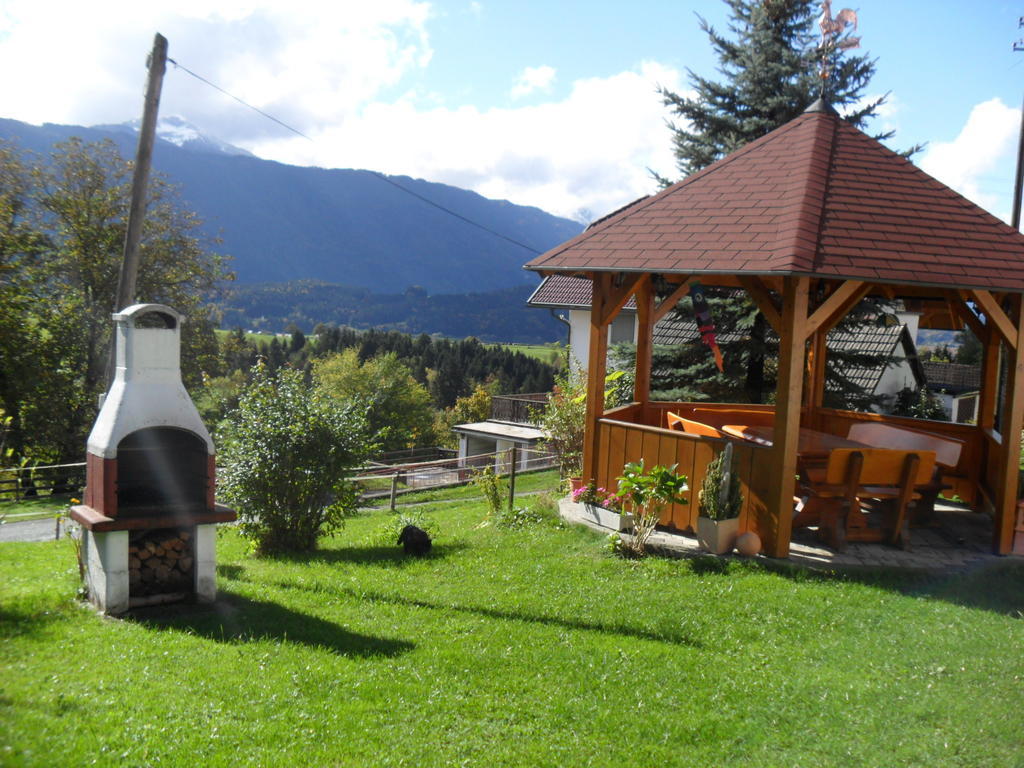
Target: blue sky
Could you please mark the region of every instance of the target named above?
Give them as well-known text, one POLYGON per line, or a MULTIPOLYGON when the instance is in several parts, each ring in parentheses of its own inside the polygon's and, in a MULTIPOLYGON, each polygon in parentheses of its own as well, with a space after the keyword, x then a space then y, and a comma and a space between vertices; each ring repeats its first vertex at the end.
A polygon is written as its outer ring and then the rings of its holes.
MULTIPOLYGON (((717 63, 695 16, 699 13, 721 30, 727 26, 727 8, 720 0, 604 2, 528 2, 379 0, 375 3, 181 0, 175 2, 4 0, 0 7, 0 71, 19 75, 0 79, 0 116, 28 121, 91 124, 122 122, 139 116, 146 57, 155 30, 168 36, 172 58, 308 134, 314 141, 296 137, 171 67, 160 111, 182 116, 205 132, 282 162, 330 167, 363 167, 446 182, 569 216, 598 216, 654 189, 647 168, 673 176, 670 138, 655 87, 688 88, 686 69, 713 76, 717 63)), ((914 162, 999 216, 1009 218, 1020 104, 1024 89, 1024 53, 1012 51, 1024 2, 943 0, 863 0, 857 4, 834 1, 833 12, 849 5, 859 14, 862 51, 879 60, 869 94, 890 93, 889 104, 872 129, 896 129, 893 149, 928 143, 914 162)))

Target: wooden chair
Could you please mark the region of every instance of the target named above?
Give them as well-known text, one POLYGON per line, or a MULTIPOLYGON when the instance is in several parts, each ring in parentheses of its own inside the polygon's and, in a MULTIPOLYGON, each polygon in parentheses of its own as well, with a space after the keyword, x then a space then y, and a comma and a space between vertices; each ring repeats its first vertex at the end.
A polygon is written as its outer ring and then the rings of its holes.
POLYGON ((953 487, 943 482, 942 477, 944 470, 953 470, 959 462, 964 441, 937 434, 875 422, 858 422, 850 427, 847 438, 875 447, 909 451, 930 451, 935 453, 936 461, 933 475, 925 482, 915 488, 921 497, 915 506, 914 523, 920 525, 929 524, 934 518, 934 505, 940 492, 953 487))
POLYGON ((720 438, 728 438, 729 436, 715 428, 709 425, 699 422, 687 419, 670 411, 666 411, 668 429, 680 431, 695 435, 720 438))
POLYGON ((936 453, 928 451, 901 451, 881 449, 837 449, 832 451, 824 468, 809 468, 806 489, 808 500, 793 522, 794 527, 818 523, 820 537, 830 546, 843 552, 848 541, 885 541, 909 549, 908 510, 921 495, 915 493, 915 486, 929 481, 934 468, 936 453), (871 511, 865 514, 865 504, 871 511))

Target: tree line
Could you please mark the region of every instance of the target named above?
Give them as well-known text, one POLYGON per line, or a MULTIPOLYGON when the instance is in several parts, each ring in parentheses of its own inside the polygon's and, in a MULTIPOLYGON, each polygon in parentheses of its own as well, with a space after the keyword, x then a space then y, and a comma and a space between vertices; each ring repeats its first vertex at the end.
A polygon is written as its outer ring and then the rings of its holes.
POLYGON ((264 341, 235 328, 222 340, 220 366, 216 376, 208 376, 196 402, 207 423, 220 423, 237 404, 253 367, 261 362, 271 374, 284 368, 302 371, 308 382, 321 387, 337 399, 358 398, 369 404, 371 431, 380 432, 379 449, 386 450, 453 443, 450 427, 456 423, 486 419, 489 415, 491 395, 551 391, 556 370, 552 365, 504 347, 484 344, 474 337, 456 340, 378 330, 358 330, 321 323, 310 338, 296 328, 289 334, 264 341))

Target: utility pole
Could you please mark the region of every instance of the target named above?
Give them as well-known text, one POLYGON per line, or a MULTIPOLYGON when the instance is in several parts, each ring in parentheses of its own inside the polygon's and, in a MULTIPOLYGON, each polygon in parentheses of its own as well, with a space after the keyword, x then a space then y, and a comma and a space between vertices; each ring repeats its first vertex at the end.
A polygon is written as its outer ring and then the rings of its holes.
MULTIPOLYGON (((1011 218, 1011 225, 1016 230, 1020 231, 1022 192, 1022 186, 1024 186, 1024 102, 1022 102, 1022 109, 1014 192, 1014 197, 1011 218)), ((1013 51, 1018 52, 1024 51, 1024 38, 1013 43, 1013 51)), ((1019 17, 1018 28, 1024 28, 1024 17, 1019 17)))
MULTIPOLYGON (((148 74, 143 115, 133 173, 130 207, 114 310, 116 312, 132 304, 135 296, 139 261, 139 246, 145 214, 147 191, 163 77, 166 70, 168 42, 161 34, 156 33, 152 50, 147 60, 148 74)), ((108 386, 113 382, 115 363, 115 346, 112 339, 110 347, 107 382, 108 386)))

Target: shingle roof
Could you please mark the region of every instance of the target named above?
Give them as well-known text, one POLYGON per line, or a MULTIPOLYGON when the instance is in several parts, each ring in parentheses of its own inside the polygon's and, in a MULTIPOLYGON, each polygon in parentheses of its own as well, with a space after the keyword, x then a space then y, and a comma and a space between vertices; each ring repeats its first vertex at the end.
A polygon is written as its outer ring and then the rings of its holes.
POLYGON ((909 360, 919 384, 923 384, 925 378, 922 370, 916 359, 916 351, 905 324, 879 327, 862 326, 853 331, 843 331, 835 329, 828 333, 826 343, 829 351, 841 351, 858 355, 866 355, 879 358, 882 362, 871 365, 837 364, 844 376, 850 381, 867 392, 875 392, 884 374, 889 368, 889 362, 903 357, 909 360), (897 348, 903 346, 902 355, 897 348))
MULTIPOLYGON (((589 279, 573 277, 566 275, 556 275, 545 278, 527 301, 528 306, 576 309, 581 308, 590 309, 592 298, 592 283, 589 279)), ((635 311, 636 307, 635 297, 630 297, 623 309, 635 311)))
POLYGON ((928 386, 934 390, 943 390, 950 394, 959 394, 965 392, 978 391, 981 387, 981 366, 952 363, 932 362, 924 362, 923 366, 928 386))
POLYGON ((1024 291, 1024 236, 826 109, 811 109, 792 121, 656 195, 629 206, 588 228, 585 232, 527 263, 527 269, 559 271, 633 271, 678 273, 812 274, 817 276, 952 287, 972 287, 1024 291))

